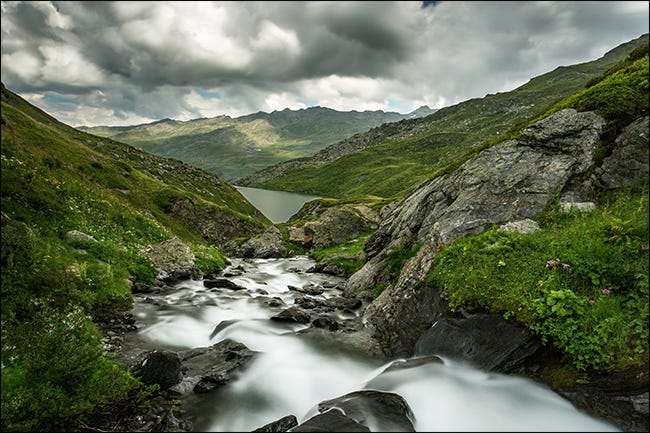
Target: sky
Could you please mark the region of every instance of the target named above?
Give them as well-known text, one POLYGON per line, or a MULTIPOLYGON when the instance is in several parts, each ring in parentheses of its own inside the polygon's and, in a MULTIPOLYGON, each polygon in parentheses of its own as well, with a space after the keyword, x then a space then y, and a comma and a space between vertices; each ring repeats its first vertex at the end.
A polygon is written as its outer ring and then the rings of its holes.
POLYGON ((513 90, 532 78, 562 66, 595 60, 614 47, 649 32, 648 1, 521 1, 499 2, 476 1, 378 2, 369 1, 153 2, 3 1, 1 7, 1 80, 6 87, 70 126, 133 125, 169 118, 183 120, 224 115, 235 117, 255 112, 323 106, 342 111, 380 110, 407 113, 423 105, 438 109, 484 95, 513 90))

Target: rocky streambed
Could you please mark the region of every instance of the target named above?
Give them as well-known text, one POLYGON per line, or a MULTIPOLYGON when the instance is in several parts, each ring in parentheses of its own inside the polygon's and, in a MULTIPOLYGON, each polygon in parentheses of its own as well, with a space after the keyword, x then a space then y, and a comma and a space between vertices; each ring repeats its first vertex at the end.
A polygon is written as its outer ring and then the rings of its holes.
POLYGON ((131 419, 131 427, 143 431, 441 431, 531 431, 550 430, 573 431, 617 431, 616 427, 576 409, 569 401, 545 387, 526 378, 481 370, 455 359, 428 354, 409 358, 387 359, 361 323, 361 315, 370 300, 343 296, 343 278, 308 271, 316 264, 305 256, 285 259, 233 259, 231 266, 219 274, 184 280, 135 296, 136 302, 132 313, 134 331, 126 332, 119 343, 121 358, 145 383, 157 383, 160 387, 157 403, 145 414, 131 419))

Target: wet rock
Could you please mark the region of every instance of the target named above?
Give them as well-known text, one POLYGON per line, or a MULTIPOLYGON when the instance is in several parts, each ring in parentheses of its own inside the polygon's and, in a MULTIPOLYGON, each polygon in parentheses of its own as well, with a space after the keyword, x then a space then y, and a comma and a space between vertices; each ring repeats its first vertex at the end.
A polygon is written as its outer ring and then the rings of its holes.
POLYGON ((192 390, 198 393, 208 392, 228 382, 232 379, 234 371, 240 368, 254 356, 255 352, 247 348, 244 344, 227 339, 209 347, 192 349, 185 351, 179 352, 183 368, 183 380, 170 390, 182 395, 192 390))
POLYGON ((312 325, 318 328, 324 328, 333 331, 339 329, 339 325, 337 321, 328 316, 320 316, 312 321, 312 325))
POLYGON ((293 415, 288 415, 284 417, 251 431, 256 432, 288 432, 292 428, 298 425, 297 418, 293 415))
POLYGON ((290 307, 284 310, 275 316, 271 317, 270 320, 279 321, 284 321, 300 323, 309 323, 312 317, 306 312, 298 308, 294 307, 290 307))
POLYGON ((225 278, 220 278, 216 279, 203 279, 203 285, 207 288, 223 288, 237 291, 240 290, 246 290, 247 288, 243 286, 237 284, 225 278))
POLYGON ((137 364, 131 369, 134 376, 139 378, 144 384, 149 385, 159 384, 161 390, 165 390, 173 386, 181 380, 181 360, 179 356, 176 352, 163 350, 153 350, 155 351, 146 352, 137 364))
MULTIPOLYGON (((412 422, 414 416, 407 402, 399 395, 394 393, 371 390, 362 390, 350 393, 343 396, 318 403, 318 410, 322 415, 330 413, 335 415, 331 421, 344 423, 341 427, 348 426, 361 429, 358 424, 368 429, 355 431, 370 431, 371 426, 374 431, 410 432, 415 431, 412 422), (339 417, 344 414, 344 418, 339 417)), ((299 426, 293 431, 322 431, 320 430, 299 430, 304 424, 321 426, 317 415, 299 426), (308 424, 309 420, 313 422, 308 424)), ((327 431, 350 431, 336 429, 327 431)))
POLYGON ((293 432, 370 432, 371 430, 366 426, 357 422, 351 418, 346 416, 343 412, 337 409, 332 409, 311 418, 291 430, 293 432))
POLYGON ((466 361, 480 369, 491 371, 506 372, 512 372, 524 364, 526 360, 540 348, 540 343, 525 327, 515 322, 506 321, 502 316, 494 314, 478 314, 463 318, 444 318, 438 321, 419 338, 415 346, 415 356, 438 355, 466 361))

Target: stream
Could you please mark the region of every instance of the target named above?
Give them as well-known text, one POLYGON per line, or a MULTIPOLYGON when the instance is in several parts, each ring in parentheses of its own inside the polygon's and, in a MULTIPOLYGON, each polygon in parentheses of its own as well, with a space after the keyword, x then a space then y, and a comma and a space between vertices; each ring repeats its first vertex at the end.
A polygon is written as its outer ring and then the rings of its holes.
MULTIPOLYGON (((242 273, 227 278, 246 290, 207 289, 201 281, 186 280, 175 284, 173 289, 160 294, 136 295, 133 312, 138 330, 136 335, 142 348, 180 350, 210 346, 225 339, 232 339, 259 353, 240 369, 232 381, 208 393, 202 394, 190 393, 183 397, 183 408, 197 431, 250 431, 290 414, 295 415, 300 423, 317 414, 316 407, 319 402, 362 389, 370 389, 397 393, 407 401, 414 415, 413 424, 417 431, 617 431, 614 426, 575 409, 571 403, 549 389, 525 378, 481 371, 456 360, 443 359, 443 363, 428 363, 410 368, 383 371, 391 364, 344 350, 300 333, 311 325, 268 320, 291 305, 299 293, 287 286, 300 287, 316 284, 327 288, 315 298, 325 299, 342 295, 335 285, 345 280, 329 275, 304 272, 316 262, 301 256, 285 259, 231 259, 230 268, 242 273), (280 298, 285 305, 278 305, 267 302, 272 298, 280 298)), ((360 312, 337 310, 337 320, 348 320, 360 312)))

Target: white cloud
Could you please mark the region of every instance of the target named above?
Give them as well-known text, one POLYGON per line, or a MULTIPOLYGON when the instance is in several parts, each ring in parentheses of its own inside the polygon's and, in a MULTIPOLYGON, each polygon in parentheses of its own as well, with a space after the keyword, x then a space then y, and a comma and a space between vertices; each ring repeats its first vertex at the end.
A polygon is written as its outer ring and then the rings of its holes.
MULTIPOLYGON (((423 9, 420 2, 134 2, 2 2, 2 81, 12 91, 35 94, 53 91, 76 97, 68 99, 79 104, 77 124, 93 121, 101 124, 136 123, 145 119, 207 117, 223 114, 237 116, 261 110, 295 109, 311 104, 342 110, 410 110, 424 104, 437 108, 496 92, 508 91, 555 67, 597 59, 609 50, 648 31, 648 2, 560 2, 441 2, 423 9)), ((70 107, 56 111, 74 115, 70 107)))

